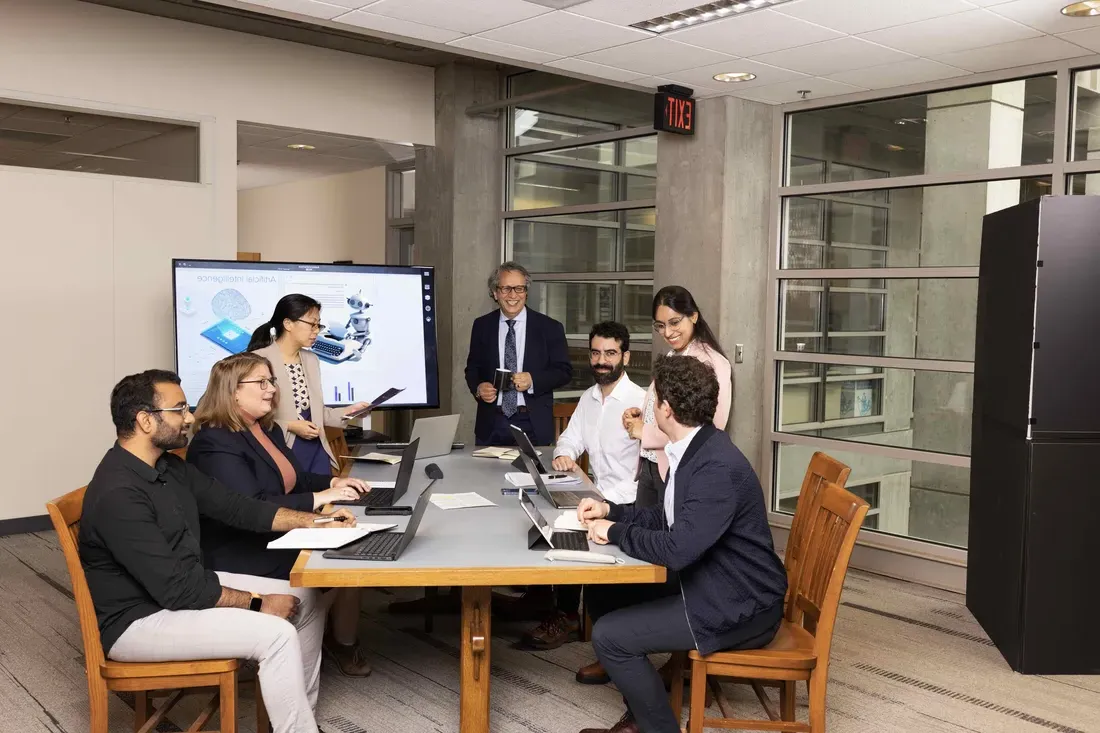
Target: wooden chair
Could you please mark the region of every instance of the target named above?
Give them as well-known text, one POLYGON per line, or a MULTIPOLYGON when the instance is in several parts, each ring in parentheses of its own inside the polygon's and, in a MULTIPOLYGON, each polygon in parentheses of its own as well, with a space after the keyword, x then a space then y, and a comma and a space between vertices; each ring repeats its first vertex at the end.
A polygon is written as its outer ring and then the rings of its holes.
MULTIPOLYGON (((553 408, 553 413, 555 436, 555 442, 565 429, 576 408, 576 403, 554 403, 553 408)), ((588 473, 589 469, 589 461, 588 454, 586 453, 577 460, 577 465, 583 472, 588 473)))
MULTIPOLYGON (((720 652, 704 656, 695 651, 690 651, 692 688, 687 733, 701 733, 707 727, 748 730, 788 731, 794 733, 824 733, 826 693, 830 648, 842 587, 858 532, 869 508, 867 503, 834 483, 829 482, 818 488, 818 501, 811 505, 805 528, 804 553, 791 595, 787 613, 774 640, 764 649, 720 652), (727 718, 705 718, 705 698, 708 674, 751 680, 769 720, 744 720, 727 718), (795 683, 800 680, 809 682, 809 723, 797 722, 795 715, 795 683), (760 682, 780 682, 780 710, 776 714, 760 682)), ((684 654, 673 656, 674 666, 672 701, 674 711, 682 710, 684 675, 677 673, 684 665, 684 654)), ((719 699, 722 715, 726 717, 725 707, 719 699)))
POLYGON ((830 482, 844 488, 851 472, 851 468, 819 450, 813 454, 806 471, 787 540, 784 556, 784 564, 788 574, 787 612, 786 619, 793 620, 789 600, 805 553, 806 531, 821 489, 830 482))
POLYGON ((342 428, 325 426, 325 431, 329 444, 338 463, 338 467, 332 471, 335 476, 347 476, 350 468, 351 461, 341 457, 349 455, 349 450, 344 431, 342 428))
MULTIPOLYGON (((101 643, 94 606, 79 557, 77 543, 79 523, 86 489, 80 488, 46 504, 47 510, 57 534, 71 579, 83 641, 91 716, 90 733, 108 733, 108 691, 129 691, 135 694, 135 732, 146 733, 156 730, 167 714, 183 696, 202 688, 219 688, 188 730, 199 731, 220 707, 220 733, 237 733, 237 680, 238 660, 230 659, 153 663, 123 663, 105 659, 101 643), (151 691, 171 691, 166 701, 154 711, 150 705, 151 691)), ((268 720, 257 682, 256 692, 257 732, 267 731, 268 720)))

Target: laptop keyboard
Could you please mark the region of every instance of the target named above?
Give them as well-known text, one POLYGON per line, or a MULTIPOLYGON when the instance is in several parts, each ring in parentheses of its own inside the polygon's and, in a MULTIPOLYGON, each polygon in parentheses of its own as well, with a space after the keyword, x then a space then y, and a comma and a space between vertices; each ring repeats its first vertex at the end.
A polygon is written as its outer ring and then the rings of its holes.
POLYGON ((600 500, 600 498, 597 494, 590 492, 581 492, 563 491, 553 490, 552 494, 558 504, 570 504, 574 506, 579 505, 580 501, 586 498, 590 498, 600 500))
POLYGON ((382 488, 374 488, 369 492, 361 495, 358 499, 352 500, 331 502, 335 505, 368 507, 392 506, 394 500, 395 488, 384 487, 382 488))
POLYGON ((589 549, 586 533, 573 531, 552 532, 552 543, 554 548, 558 549, 580 551, 588 551, 589 549))
POLYGON ((403 533, 383 532, 370 535, 354 548, 353 558, 368 560, 373 559, 392 560, 403 537, 403 533))

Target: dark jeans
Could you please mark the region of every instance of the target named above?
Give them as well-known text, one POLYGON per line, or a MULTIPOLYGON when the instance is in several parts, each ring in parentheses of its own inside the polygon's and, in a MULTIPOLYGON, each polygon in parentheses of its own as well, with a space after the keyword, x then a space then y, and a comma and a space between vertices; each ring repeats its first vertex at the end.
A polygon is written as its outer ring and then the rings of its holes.
MULTIPOLYGON (((680 727, 678 717, 672 710, 660 675, 647 658, 648 654, 691 650, 697 647, 687 620, 686 607, 677 583, 650 587, 650 599, 609 611, 602 605, 604 612, 593 628, 592 644, 598 659, 624 698, 642 733, 679 733, 680 727)), ((746 620, 730 649, 747 649, 763 647, 773 639, 782 617, 782 603, 746 620)), ((644 586, 625 586, 623 595, 638 598, 645 595, 644 586)), ((596 604, 606 603, 611 594, 596 604)))
POLYGON ((657 463, 640 457, 637 493, 635 505, 639 509, 659 504, 663 501, 665 482, 661 479, 657 463))
POLYGON ((510 429, 510 425, 514 425, 520 429, 533 440, 533 434, 534 430, 529 415, 526 411, 517 411, 511 418, 505 417, 499 408, 495 408, 495 417, 491 432, 486 436, 476 436, 476 445, 483 446, 511 446, 516 444, 510 429))

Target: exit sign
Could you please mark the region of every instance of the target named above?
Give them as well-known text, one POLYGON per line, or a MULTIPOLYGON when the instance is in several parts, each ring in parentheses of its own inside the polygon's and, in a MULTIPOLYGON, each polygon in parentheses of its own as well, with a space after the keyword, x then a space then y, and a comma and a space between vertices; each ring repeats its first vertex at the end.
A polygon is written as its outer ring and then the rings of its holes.
POLYGON ((659 131, 669 132, 684 135, 694 135, 696 123, 696 100, 691 97, 662 91, 655 94, 654 117, 654 128, 659 131))

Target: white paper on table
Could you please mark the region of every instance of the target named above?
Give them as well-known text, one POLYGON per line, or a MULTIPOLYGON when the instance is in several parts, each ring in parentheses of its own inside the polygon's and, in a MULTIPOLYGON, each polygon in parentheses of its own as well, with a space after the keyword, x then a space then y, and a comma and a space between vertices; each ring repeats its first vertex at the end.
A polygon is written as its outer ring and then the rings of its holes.
POLYGON ((378 481, 368 480, 367 482, 371 488, 386 489, 390 489, 395 488, 397 482, 393 481, 378 481))
POLYGON ((368 531, 368 533, 377 532, 388 530, 396 527, 396 524, 377 524, 360 522, 355 526, 359 529, 364 529, 368 531))
POLYGON ((586 531, 587 527, 577 519, 577 513, 575 509, 563 510, 560 515, 555 518, 553 527, 556 529, 565 530, 581 530, 586 531))
POLYGON ((467 493, 447 494, 432 494, 430 501, 438 507, 445 510, 477 507, 496 506, 496 504, 474 492, 465 492, 467 493))
POLYGON ((330 549, 343 546, 360 539, 370 533, 370 529, 357 528, 297 528, 268 543, 267 549, 330 549))
MULTIPOLYGON (((529 473, 523 472, 509 472, 505 474, 506 480, 512 485, 518 488, 527 488, 535 486, 534 480, 529 473)), ((573 485, 581 483, 581 479, 573 474, 567 474, 561 478, 551 478, 546 474, 542 474, 543 483, 548 486, 565 485, 573 485)))
POLYGON ((350 456, 347 455, 341 456, 341 458, 385 463, 392 465, 400 463, 402 457, 394 455, 376 452, 372 452, 364 455, 350 456))

